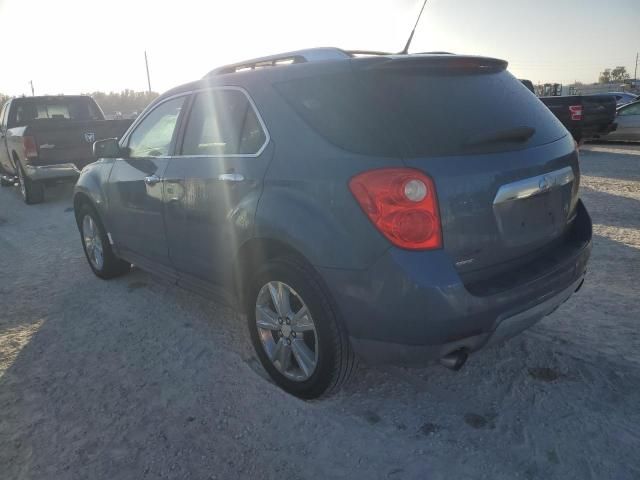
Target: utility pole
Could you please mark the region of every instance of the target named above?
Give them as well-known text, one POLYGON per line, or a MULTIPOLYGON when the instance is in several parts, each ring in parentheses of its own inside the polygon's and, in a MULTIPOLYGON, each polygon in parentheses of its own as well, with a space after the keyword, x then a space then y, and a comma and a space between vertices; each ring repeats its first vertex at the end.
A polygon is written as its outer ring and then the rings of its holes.
POLYGON ((35 96, 33 82, 31 79, 29 82, 30 84, 32 95, 33 96, 35 96))
POLYGON ((637 52, 636 57, 635 65, 634 76, 634 80, 638 81, 637 80, 637 74, 638 62, 639 54, 640 52, 637 52))
POLYGON ((148 84, 148 90, 150 94, 151 92, 151 87, 149 69, 147 55, 146 49, 144 53, 146 69, 148 84))

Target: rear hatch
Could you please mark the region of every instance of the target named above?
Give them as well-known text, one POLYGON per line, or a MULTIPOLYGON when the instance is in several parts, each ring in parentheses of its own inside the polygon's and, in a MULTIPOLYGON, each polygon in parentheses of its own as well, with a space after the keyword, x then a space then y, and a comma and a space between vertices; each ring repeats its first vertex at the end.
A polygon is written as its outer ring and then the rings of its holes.
POLYGON ((435 180, 443 231, 443 244, 461 274, 472 281, 494 275, 502 268, 512 267, 517 259, 525 261, 560 241, 570 222, 576 205, 579 177, 578 160, 573 140, 561 123, 533 94, 506 70, 506 62, 488 58, 447 55, 413 55, 358 58, 352 60, 352 74, 334 74, 281 83, 276 87, 309 124, 329 141, 347 150, 362 154, 401 158, 407 166, 421 170, 435 180))
POLYGON ((31 163, 35 165, 48 165, 64 163, 73 163, 80 168, 93 161, 92 145, 95 141, 108 138, 119 138, 126 131, 132 120, 101 120, 79 121, 60 119, 43 119, 30 122, 24 134, 35 137, 39 157, 31 163))

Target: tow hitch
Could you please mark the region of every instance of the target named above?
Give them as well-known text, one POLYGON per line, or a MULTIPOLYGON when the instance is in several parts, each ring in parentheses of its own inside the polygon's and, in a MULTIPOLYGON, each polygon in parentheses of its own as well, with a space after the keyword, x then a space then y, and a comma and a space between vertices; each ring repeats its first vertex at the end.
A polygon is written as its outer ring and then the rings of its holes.
POLYGON ((468 357, 468 352, 464 349, 460 349, 446 355, 442 357, 439 361, 441 365, 452 370, 456 371, 460 370, 465 363, 468 357))

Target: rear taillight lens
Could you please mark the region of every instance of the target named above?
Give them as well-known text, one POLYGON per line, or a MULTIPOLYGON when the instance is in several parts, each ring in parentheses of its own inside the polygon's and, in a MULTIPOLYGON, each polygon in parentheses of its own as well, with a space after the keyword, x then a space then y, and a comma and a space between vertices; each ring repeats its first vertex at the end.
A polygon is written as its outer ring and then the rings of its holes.
POLYGON ((435 186, 431 178, 417 170, 405 168, 392 168, 367 171, 352 178, 349 183, 349 188, 368 217, 383 235, 398 247, 415 250, 436 249, 442 247, 442 232, 435 186))
POLYGON ((583 110, 583 109, 582 105, 571 105, 573 106, 569 106, 569 108, 571 116, 571 120, 578 121, 582 120, 583 110))
POLYGON ((35 139, 33 136, 23 136, 23 143, 24 154, 27 159, 37 158, 38 154, 35 139))

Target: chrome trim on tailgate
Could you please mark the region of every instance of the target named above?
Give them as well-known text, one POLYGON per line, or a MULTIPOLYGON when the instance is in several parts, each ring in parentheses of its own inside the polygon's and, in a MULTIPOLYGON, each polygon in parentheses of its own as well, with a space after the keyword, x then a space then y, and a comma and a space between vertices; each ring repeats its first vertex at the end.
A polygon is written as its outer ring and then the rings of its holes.
POLYGON ((575 177, 571 167, 568 166, 561 169, 537 176, 521 180, 501 186, 498 191, 493 202, 494 205, 515 200, 528 198, 545 192, 553 188, 561 187, 574 181, 575 177))

